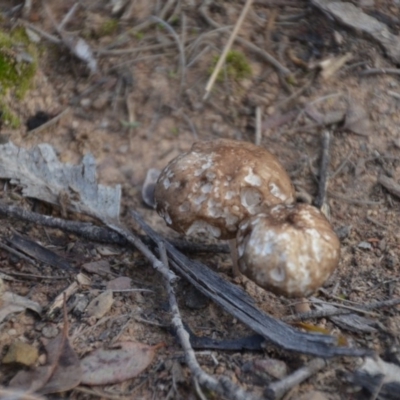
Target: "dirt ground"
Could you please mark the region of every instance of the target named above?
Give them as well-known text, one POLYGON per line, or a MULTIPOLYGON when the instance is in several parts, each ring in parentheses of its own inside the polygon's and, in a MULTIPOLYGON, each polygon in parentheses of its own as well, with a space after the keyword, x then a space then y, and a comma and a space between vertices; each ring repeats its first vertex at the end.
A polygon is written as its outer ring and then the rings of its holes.
MULTIPOLYGON (((138 0, 111 18, 111 2, 83 0, 65 30, 83 36, 93 49, 99 72, 90 75, 85 64, 71 55, 66 48, 41 38, 39 66, 32 86, 23 99, 17 99, 11 92, 4 98, 8 106, 22 121, 20 128, 12 129, 3 123, 0 133, 17 145, 28 148, 41 143, 51 143, 63 163, 78 163, 84 154, 91 152, 97 161, 99 182, 106 185, 122 184, 122 220, 131 226, 128 209, 138 210, 153 228, 169 237, 180 237, 165 226, 164 221, 142 202, 141 190, 148 168, 161 168, 197 140, 227 138, 256 142, 256 111, 261 115, 261 145, 276 154, 289 173, 298 191, 312 200, 317 195, 322 133, 326 128, 310 116, 310 108, 328 116, 357 107, 361 130, 357 133, 340 125, 332 129, 330 176, 327 195, 333 227, 340 232, 342 248, 340 266, 317 296, 321 300, 352 306, 399 297, 400 217, 399 199, 377 183, 381 173, 400 183, 400 75, 383 74, 361 75, 366 68, 395 68, 375 42, 342 27, 304 1, 256 1, 238 35, 272 55, 293 74, 289 80, 243 43, 234 43, 233 48, 243 53, 252 73, 243 79, 236 78, 225 71, 217 81, 208 100, 202 101, 210 74, 228 39, 229 27, 235 25, 243 6, 242 2, 214 1, 206 8, 208 17, 223 28, 212 27, 201 12, 201 3, 193 0, 165 2, 138 0), (53 116, 65 112, 56 123, 39 132, 27 132, 26 120, 41 110, 53 116), (344 66, 326 79, 313 64, 351 54, 344 66), (152 15, 160 15, 165 4, 170 5, 162 18, 172 27, 184 49, 184 68, 175 37, 160 23, 141 24, 152 15)), ((167 296, 160 277, 137 251, 127 248, 90 242, 62 232, 15 220, 3 219, 0 226, 2 241, 16 233, 36 241, 68 260, 77 269, 69 273, 39 262, 33 265, 5 250, 0 250, 0 272, 14 277, 13 281, 5 280, 8 290, 37 302, 46 310, 73 281, 85 263, 103 260, 111 267, 110 274, 87 273, 92 284, 80 287, 75 295, 92 300, 106 287, 108 281, 119 276, 130 277, 134 289, 148 289, 142 292, 114 293, 114 303, 106 317, 95 323, 83 314, 69 313, 71 343, 80 358, 98 347, 127 339, 154 345, 162 342, 166 345, 158 350, 151 365, 137 377, 116 385, 71 390, 65 397, 72 399, 117 398, 154 399, 194 399, 197 395, 178 342, 167 328, 170 322, 167 296), (29 278, 11 273, 32 274, 29 278)), ((260 394, 272 378, 264 371, 256 371, 250 366, 269 357, 283 361, 291 372, 312 358, 269 348, 263 352, 198 351, 198 358, 202 368, 212 374, 223 374, 247 390, 260 394)), ((177 296, 184 321, 196 335, 216 339, 235 339, 251 334, 250 330, 206 299, 188 300, 193 291, 187 282, 181 280, 177 287, 177 296)), ((400 307, 378 309, 364 316, 375 320, 376 326, 370 332, 340 328, 328 318, 307 321, 358 346, 371 348, 383 355, 390 348, 399 346, 400 307)), ((368 398, 344 379, 360 365, 360 360, 339 357, 305 382, 295 387, 285 399, 297 399, 311 391, 321 391, 328 400, 368 398)), ((59 333, 63 324, 62 314, 42 318, 29 311, 10 315, 0 326, 0 357, 17 338, 42 349, 44 339, 49 341, 49 328, 59 333)), ((244 279, 239 283, 255 300, 258 307, 278 319, 293 314, 293 302, 273 295, 244 279)), ((366 12, 385 23, 397 35, 400 27, 400 10, 393 0, 355 1, 366 12)), ((0 196, 7 203, 59 217, 59 210, 19 196, 17 189, 3 187, 0 196)), ((39 1, 35 1, 27 19, 32 25, 58 37, 48 13, 39 1)), ((230 260, 227 254, 193 255, 231 281, 230 260)), ((0 29, 7 33, 18 24, 19 11, 9 12, 20 2, 4 0, 0 6, 0 29)), ((76 1, 48 1, 54 19, 60 22, 76 1)), ((0 374, 0 384, 6 385, 18 369, 7 367, 0 374)), ((207 392, 205 398, 218 398, 207 392)))

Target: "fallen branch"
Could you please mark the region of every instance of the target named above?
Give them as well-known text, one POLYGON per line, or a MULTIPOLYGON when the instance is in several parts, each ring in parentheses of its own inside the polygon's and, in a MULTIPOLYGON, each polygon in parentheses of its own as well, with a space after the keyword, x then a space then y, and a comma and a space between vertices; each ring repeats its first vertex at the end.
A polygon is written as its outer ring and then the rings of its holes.
MULTIPOLYGON (((59 229, 65 232, 71 233, 91 241, 126 246, 127 242, 125 238, 116 232, 105 227, 100 227, 90 223, 70 220, 44 215, 23 209, 23 208, 12 205, 8 205, 0 201, 0 215, 10 218, 12 218, 51 228, 59 229)), ((229 248, 225 245, 212 245, 193 243, 182 240, 170 240, 171 244, 182 251, 190 253, 229 253, 229 248)), ((146 245, 154 242, 148 240, 147 236, 139 237, 146 245)))

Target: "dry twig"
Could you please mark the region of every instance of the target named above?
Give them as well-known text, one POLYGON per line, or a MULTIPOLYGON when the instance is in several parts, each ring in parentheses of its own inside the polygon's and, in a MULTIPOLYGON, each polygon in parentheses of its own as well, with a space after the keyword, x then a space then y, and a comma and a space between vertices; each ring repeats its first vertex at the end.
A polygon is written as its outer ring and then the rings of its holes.
MULTIPOLYGON (((237 37, 236 40, 241 44, 247 48, 247 49, 252 51, 262 58, 270 64, 280 72, 283 76, 288 77, 292 75, 289 69, 282 65, 278 60, 268 53, 252 43, 240 37, 237 37)), ((208 8, 212 1, 210 0, 204 0, 203 4, 199 9, 200 14, 201 14, 208 24, 216 29, 224 28, 212 19, 208 14, 208 8)))
MULTIPOLYGON (((181 346, 184 351, 186 363, 193 375, 193 378, 198 381, 199 384, 229 399, 240 400, 256 400, 256 397, 237 386, 226 377, 215 378, 203 371, 196 358, 195 353, 190 343, 190 337, 188 333, 184 328, 179 309, 173 288, 169 279, 165 279, 165 284, 168 294, 170 309, 172 316, 172 323, 180 342, 181 346)), ((165 268, 168 269, 168 259, 164 243, 161 240, 158 244, 160 253, 160 256, 165 268)))
POLYGON ((207 99, 213 86, 218 75, 226 59, 226 57, 231 48, 234 41, 250 8, 253 0, 246 0, 246 2, 231 34, 219 59, 217 63, 211 76, 210 77, 205 89, 205 94, 203 100, 207 99))
MULTIPOLYGON (((100 227, 90 223, 63 219, 32 212, 16 206, 10 205, 0 202, 0 214, 9 218, 13 218, 51 228, 59 229, 65 232, 71 233, 88 240, 103 243, 114 244, 126 246, 127 242, 126 239, 114 231, 104 227, 100 227)), ((191 253, 229 253, 229 248, 225 245, 210 245, 194 243, 182 240, 171 240, 170 243, 175 247, 183 251, 191 253)), ((145 243, 150 243, 148 237, 139 237, 145 243)))
POLYGON ((290 375, 279 381, 274 383, 270 384, 266 390, 266 396, 270 399, 279 399, 287 392, 307 379, 319 371, 323 368, 327 366, 327 362, 321 358, 317 358, 312 360, 306 365, 302 367, 290 375))

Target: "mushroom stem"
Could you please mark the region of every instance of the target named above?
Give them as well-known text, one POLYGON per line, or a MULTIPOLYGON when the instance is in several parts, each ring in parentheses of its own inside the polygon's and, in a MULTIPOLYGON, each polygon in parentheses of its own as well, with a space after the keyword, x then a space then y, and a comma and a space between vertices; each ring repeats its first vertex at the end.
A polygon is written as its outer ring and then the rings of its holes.
POLYGON ((232 239, 228 240, 232 262, 232 269, 233 275, 235 278, 240 276, 240 273, 238 265, 238 257, 237 244, 236 239, 232 239))

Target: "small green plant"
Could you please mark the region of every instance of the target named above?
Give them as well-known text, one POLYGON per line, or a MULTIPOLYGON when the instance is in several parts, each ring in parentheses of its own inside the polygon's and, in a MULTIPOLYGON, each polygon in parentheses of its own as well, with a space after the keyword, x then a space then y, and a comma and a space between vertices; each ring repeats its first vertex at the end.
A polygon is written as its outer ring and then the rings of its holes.
POLYGON ((171 134, 176 137, 177 136, 179 135, 180 131, 178 127, 172 127, 171 130, 171 134))
MULTIPOLYGON (((220 81, 224 79, 225 75, 230 79, 239 81, 248 78, 252 75, 251 67, 246 58, 244 54, 239 51, 233 50, 228 52, 225 62, 225 65, 218 75, 217 79, 220 81)), ((213 60, 213 65, 210 71, 210 75, 212 73, 219 59, 219 56, 215 56, 213 60)))
POLYGON ((0 94, 4 94, 8 90, 12 90, 16 96, 22 98, 31 85, 32 81, 37 69, 38 51, 35 45, 28 38, 23 28, 18 28, 8 34, 0 30, 0 94))
POLYGON ((105 21, 104 21, 98 30, 98 37, 101 37, 111 35, 111 34, 115 33, 118 27, 118 20, 114 19, 109 19, 105 21))
POLYGON ((138 40, 142 40, 144 37, 144 33, 140 31, 134 33, 134 37, 138 40))
POLYGON ((1 102, 0 103, 0 120, 3 125, 8 128, 15 129, 21 126, 21 122, 17 116, 13 113, 10 110, 6 105, 1 102))

